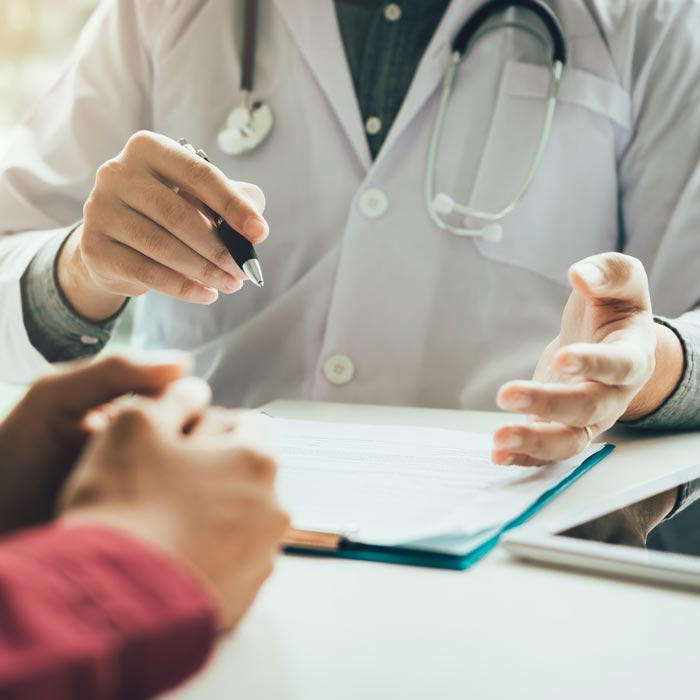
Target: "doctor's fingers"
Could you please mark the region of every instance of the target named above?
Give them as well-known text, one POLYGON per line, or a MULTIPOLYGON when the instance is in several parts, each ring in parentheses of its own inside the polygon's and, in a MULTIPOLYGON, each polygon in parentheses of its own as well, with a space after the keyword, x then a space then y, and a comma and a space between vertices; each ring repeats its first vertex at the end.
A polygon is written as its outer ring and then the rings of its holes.
POLYGON ((266 198, 261 188, 253 183, 251 183, 240 181, 232 181, 232 185, 244 195, 248 198, 262 216, 266 207, 266 198))
POLYGON ((588 296, 615 302, 620 306, 620 314, 651 310, 651 303, 646 272, 642 263, 636 258, 620 253, 604 253, 584 259, 573 265, 568 272, 571 285, 588 296))
POLYGON ((132 210, 128 210, 105 232, 112 239, 125 245, 180 274, 198 281, 207 287, 214 288, 226 294, 237 291, 244 285, 241 279, 225 272, 218 266, 189 247, 156 223, 140 213, 132 210))
POLYGON ((516 381, 507 383, 499 390, 497 398, 498 404, 503 410, 514 411, 534 416, 543 420, 560 422, 567 425, 579 427, 590 426, 602 423, 606 429, 625 411, 630 398, 630 390, 625 387, 610 386, 592 381, 586 381, 570 384, 548 383, 540 383, 532 381, 516 381))
POLYGON ((239 186, 213 165, 169 138, 161 135, 142 131, 132 136, 127 145, 125 152, 127 158, 134 157, 146 165, 149 170, 164 178, 169 183, 195 196, 206 205, 223 217, 229 224, 252 242, 259 243, 267 237, 269 230, 267 223, 256 206, 239 186))
POLYGON ((644 350, 644 343, 636 343, 622 341, 607 343, 578 343, 569 345, 559 350, 553 359, 556 369, 569 376, 598 381, 608 385, 614 385, 635 387, 644 384, 652 374, 654 367, 654 347, 644 350))
POLYGON ((115 240, 106 240, 107 246, 101 253, 107 260, 101 259, 98 264, 92 264, 94 277, 98 284, 111 292, 127 296, 138 296, 152 290, 190 303, 211 304, 218 299, 218 290, 206 286, 197 281, 179 273, 127 246, 115 240))
MULTIPOLYGON (((125 209, 137 212, 153 222, 189 248, 229 275, 244 281, 246 276, 233 259, 213 227, 212 223, 187 196, 174 191, 155 177, 138 177, 127 182, 127 178, 115 186, 114 194, 126 205, 114 213, 114 205, 101 207, 108 212, 97 215, 96 225, 119 232, 122 219, 126 216, 125 209)), ((131 237, 127 242, 123 235, 116 236, 123 242, 131 244, 139 238, 139 229, 124 231, 131 237)))
POLYGON ((586 430, 558 423, 544 422, 534 422, 527 425, 509 425, 501 427, 494 435, 494 447, 491 459, 497 464, 529 466, 540 466, 556 460, 566 459, 579 453, 586 448, 589 438, 586 430))

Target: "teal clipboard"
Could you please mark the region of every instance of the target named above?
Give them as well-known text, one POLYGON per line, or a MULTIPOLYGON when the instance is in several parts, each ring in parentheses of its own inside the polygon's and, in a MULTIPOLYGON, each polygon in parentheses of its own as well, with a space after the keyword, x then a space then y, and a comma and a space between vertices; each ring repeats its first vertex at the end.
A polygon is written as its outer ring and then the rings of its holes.
POLYGON ((558 484, 544 493, 530 506, 517 517, 489 532, 487 537, 480 540, 478 545, 464 553, 454 554, 407 546, 384 546, 370 545, 344 540, 339 543, 338 548, 331 551, 321 551, 296 545, 284 547, 284 551, 291 554, 301 554, 319 557, 329 557, 386 563, 458 570, 467 570, 495 548, 503 534, 525 523, 539 512, 557 496, 612 452, 616 447, 611 444, 606 444, 598 451, 591 455, 558 484))

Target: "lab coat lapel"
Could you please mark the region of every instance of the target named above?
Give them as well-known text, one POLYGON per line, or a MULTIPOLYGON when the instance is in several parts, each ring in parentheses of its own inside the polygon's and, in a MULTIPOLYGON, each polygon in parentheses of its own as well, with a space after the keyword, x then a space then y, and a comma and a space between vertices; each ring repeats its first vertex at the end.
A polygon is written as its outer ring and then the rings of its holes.
POLYGON ((371 158, 360 111, 338 24, 333 0, 275 0, 276 5, 297 45, 326 96, 363 167, 368 170, 371 163, 371 158))

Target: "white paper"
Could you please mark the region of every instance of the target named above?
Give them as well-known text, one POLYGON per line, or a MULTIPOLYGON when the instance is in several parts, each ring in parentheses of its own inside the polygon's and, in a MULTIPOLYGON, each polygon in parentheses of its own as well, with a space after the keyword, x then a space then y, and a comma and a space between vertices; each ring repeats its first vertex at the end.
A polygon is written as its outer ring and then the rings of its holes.
POLYGON ((471 534, 515 518, 536 501, 538 497, 561 481, 587 457, 603 446, 594 444, 576 458, 544 467, 520 467, 495 465, 490 461, 491 435, 452 430, 397 426, 329 423, 271 418, 270 423, 280 467, 278 485, 280 500, 290 513, 295 527, 352 533, 352 540, 369 544, 399 544, 443 534, 471 534))

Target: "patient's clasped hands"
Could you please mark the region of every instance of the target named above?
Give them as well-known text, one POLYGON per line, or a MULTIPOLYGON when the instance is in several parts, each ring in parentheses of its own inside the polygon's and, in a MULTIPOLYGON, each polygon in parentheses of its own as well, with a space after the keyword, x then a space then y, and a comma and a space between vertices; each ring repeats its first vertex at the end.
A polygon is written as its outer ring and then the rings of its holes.
POLYGON ((0 449, 12 457, 9 484, 0 493, 0 511, 14 513, 12 521, 7 516, 2 528, 9 530, 47 520, 60 489, 63 524, 97 523, 146 541, 176 558, 201 578, 218 604, 222 629, 236 625, 271 571, 283 535, 290 521, 277 502, 274 489, 276 466, 266 447, 263 423, 258 416, 210 408, 210 387, 196 378, 179 378, 186 370, 182 360, 142 365, 123 358, 112 358, 40 380, 0 428, 0 449), (147 394, 112 404, 113 400, 133 390, 147 394), (12 491, 12 482, 34 484, 26 493, 12 491))

